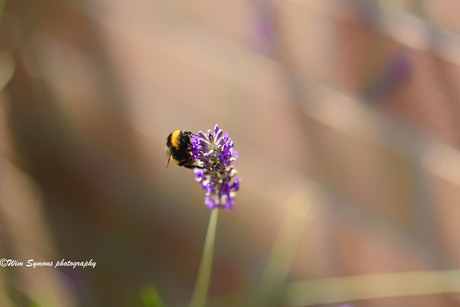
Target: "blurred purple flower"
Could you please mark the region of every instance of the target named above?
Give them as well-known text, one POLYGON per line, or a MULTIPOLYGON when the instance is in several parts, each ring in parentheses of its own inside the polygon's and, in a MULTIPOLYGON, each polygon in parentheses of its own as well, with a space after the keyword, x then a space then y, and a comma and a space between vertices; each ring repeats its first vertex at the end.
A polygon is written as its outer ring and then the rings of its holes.
POLYGON ((201 131, 196 135, 192 136, 191 149, 194 161, 197 162, 198 167, 193 170, 196 176, 195 181, 201 183, 202 189, 206 191, 205 203, 211 210, 216 208, 229 209, 234 210, 235 196, 241 181, 240 177, 233 179, 237 173, 232 164, 238 158, 238 152, 233 149, 234 145, 227 132, 224 133, 216 124, 213 130, 209 130, 205 133, 201 131))
POLYGON ((272 55, 276 52, 277 42, 277 32, 275 11, 271 2, 264 0, 249 0, 249 2, 253 8, 254 12, 254 20, 255 40, 253 43, 259 52, 262 52, 268 55, 272 55))

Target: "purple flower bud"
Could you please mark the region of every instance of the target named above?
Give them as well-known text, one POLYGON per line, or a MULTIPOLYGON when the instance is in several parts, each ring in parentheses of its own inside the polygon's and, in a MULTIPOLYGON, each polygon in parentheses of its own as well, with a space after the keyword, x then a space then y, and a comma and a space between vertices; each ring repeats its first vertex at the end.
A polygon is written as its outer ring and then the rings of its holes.
POLYGON ((231 156, 229 152, 228 153, 224 153, 220 155, 220 158, 223 164, 228 165, 230 164, 230 160, 231 156))
POLYGON ((220 128, 216 133, 216 139, 219 140, 220 140, 223 134, 223 132, 220 128))
POLYGON ((236 178, 233 184, 232 185, 233 192, 234 190, 235 192, 239 190, 239 187, 241 180, 240 178, 236 178))
POLYGON ((231 187, 227 184, 226 184, 222 186, 220 190, 222 194, 227 194, 225 195, 229 196, 231 189, 231 187))
POLYGON ((216 203, 213 198, 209 197, 205 197, 205 202, 204 202, 206 206, 208 206, 210 210, 212 210, 218 207, 220 205, 216 204, 216 203))
MULTIPOLYGON (((208 139, 206 135, 201 131, 199 131, 198 136, 199 134, 199 138, 203 140, 208 141, 208 139)), ((192 140, 193 142, 193 139, 192 140)))
POLYGON ((234 210, 234 206, 235 200, 236 199, 228 197, 223 207, 225 209, 227 209, 234 210))
POLYGON ((196 176, 195 181, 198 182, 202 182, 205 178, 203 174, 203 170, 195 168, 194 171, 194 172, 196 176))

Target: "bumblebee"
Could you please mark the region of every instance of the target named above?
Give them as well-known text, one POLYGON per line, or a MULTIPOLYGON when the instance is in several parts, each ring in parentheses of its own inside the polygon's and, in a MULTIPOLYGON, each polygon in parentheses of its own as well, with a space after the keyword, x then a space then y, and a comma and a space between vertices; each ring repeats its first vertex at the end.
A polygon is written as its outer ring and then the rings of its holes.
POLYGON ((169 134, 166 141, 167 151, 167 157, 166 166, 168 166, 171 158, 177 165, 192 169, 198 167, 194 162, 190 148, 191 140, 194 134, 189 131, 176 130, 169 134))

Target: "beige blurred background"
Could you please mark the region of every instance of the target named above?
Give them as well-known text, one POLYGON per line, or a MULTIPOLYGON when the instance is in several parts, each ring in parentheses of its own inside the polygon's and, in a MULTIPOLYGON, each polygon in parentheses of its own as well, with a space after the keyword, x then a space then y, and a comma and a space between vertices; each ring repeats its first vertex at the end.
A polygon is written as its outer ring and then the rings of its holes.
MULTIPOLYGON (((0 306, 148 306, 142 299, 145 288, 158 292, 166 306, 185 306, 190 298, 198 269, 209 213, 203 202, 204 196, 191 171, 174 165, 165 169, 165 138, 176 128, 195 131, 211 129, 217 122, 231 136, 240 155, 236 167, 242 180, 234 211, 220 212, 209 306, 243 306, 244 298, 272 281, 287 282, 368 274, 457 269, 460 264, 460 154, 460 22, 457 17, 458 1, 271 0, 221 1, 139 0, 129 1, 6 0, 0 21, 0 149, 0 257, 9 259, 45 261, 97 261, 96 268, 0 268, 0 306)), ((353 301, 351 306, 460 306, 458 294, 421 294, 353 301)), ((288 300, 266 305, 292 306, 288 300)))

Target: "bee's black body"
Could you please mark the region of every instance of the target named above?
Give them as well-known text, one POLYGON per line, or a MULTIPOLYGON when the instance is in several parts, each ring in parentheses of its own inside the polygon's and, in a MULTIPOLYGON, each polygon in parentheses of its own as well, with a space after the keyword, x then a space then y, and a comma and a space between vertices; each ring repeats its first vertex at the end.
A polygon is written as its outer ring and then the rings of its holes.
POLYGON ((190 145, 193 134, 192 132, 188 131, 174 130, 167 138, 167 143, 166 141, 167 149, 167 166, 171 158, 176 163, 180 166, 192 169, 197 167, 194 162, 190 148, 190 145))

